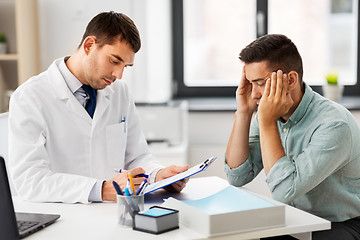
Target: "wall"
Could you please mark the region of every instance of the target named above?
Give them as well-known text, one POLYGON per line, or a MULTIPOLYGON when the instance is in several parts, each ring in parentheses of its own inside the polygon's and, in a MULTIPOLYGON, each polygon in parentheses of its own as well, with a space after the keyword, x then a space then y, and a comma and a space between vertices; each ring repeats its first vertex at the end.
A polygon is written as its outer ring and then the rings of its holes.
POLYGON ((213 156, 218 157, 213 166, 209 167, 203 175, 216 175, 225 178, 225 175, 223 169, 223 165, 227 143, 233 124, 234 116, 234 112, 190 112, 189 117, 189 164, 194 165, 207 158, 213 156))
POLYGON ((133 96, 136 102, 142 102, 159 103, 168 101, 171 97, 171 35, 170 0, 154 0, 150 1, 142 0, 105 0, 101 1, 95 0, 64 0, 60 1, 56 0, 38 0, 39 12, 39 23, 41 54, 41 69, 44 70, 56 59, 73 53, 79 44, 88 22, 97 14, 104 11, 115 11, 124 13, 134 20, 140 32, 142 40, 142 47, 136 55, 134 67, 130 68, 125 71, 123 79, 126 79, 133 96))
MULTIPOLYGON (((234 119, 234 112, 228 111, 223 112, 190 112, 189 117, 189 164, 192 166, 211 156, 217 156, 217 160, 204 172, 193 177, 216 176, 226 179, 226 176, 224 170, 224 164, 226 148, 233 125, 234 119)), ((250 189, 254 192, 270 197, 272 196, 266 185, 264 172, 262 171, 252 182, 244 186, 245 188, 250 189)))

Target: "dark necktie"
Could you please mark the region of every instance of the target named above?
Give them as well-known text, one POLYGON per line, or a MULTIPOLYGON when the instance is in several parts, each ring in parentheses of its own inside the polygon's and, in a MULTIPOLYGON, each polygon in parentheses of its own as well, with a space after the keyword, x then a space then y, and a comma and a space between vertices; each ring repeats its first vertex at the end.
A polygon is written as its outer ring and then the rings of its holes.
POLYGON ((90 98, 87 102, 85 108, 86 110, 89 114, 92 119, 95 110, 96 104, 96 90, 94 89, 89 85, 83 85, 82 87, 86 93, 87 93, 90 98))

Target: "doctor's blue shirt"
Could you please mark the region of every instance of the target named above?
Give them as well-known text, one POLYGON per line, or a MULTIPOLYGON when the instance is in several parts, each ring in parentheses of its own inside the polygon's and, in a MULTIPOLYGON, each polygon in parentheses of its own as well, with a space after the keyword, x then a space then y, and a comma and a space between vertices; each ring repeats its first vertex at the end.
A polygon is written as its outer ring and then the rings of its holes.
MULTIPOLYGON (((350 112, 342 106, 323 97, 313 91, 310 87, 305 84, 305 92, 299 105, 287 122, 278 121, 277 125, 283 147, 286 155, 278 160, 268 173, 266 181, 274 199, 337 223, 360 215, 360 132, 358 124, 350 112)), ((256 114, 252 121, 250 128, 249 140, 250 152, 247 160, 241 166, 231 169, 225 162, 225 170, 229 183, 236 186, 241 186, 253 180, 263 168, 260 145, 258 120, 256 114)))

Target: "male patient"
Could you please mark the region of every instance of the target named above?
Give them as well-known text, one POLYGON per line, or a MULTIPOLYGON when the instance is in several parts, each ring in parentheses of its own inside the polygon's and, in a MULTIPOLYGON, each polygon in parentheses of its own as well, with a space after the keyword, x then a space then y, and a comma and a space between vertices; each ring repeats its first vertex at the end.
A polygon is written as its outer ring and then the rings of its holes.
MULTIPOLYGON (((131 19, 124 14, 113 12, 103 12, 94 17, 89 23, 78 48, 73 55, 55 60, 46 71, 30 79, 18 88, 12 96, 10 102, 9 127, 9 157, 10 169, 16 190, 22 199, 33 201, 46 202, 86 203, 96 201, 116 201, 116 193, 111 181, 116 181, 124 190, 128 177, 128 173, 132 174, 136 190, 145 178, 143 174, 148 173, 150 182, 158 181, 188 169, 188 166, 172 166, 164 168, 151 155, 141 129, 135 106, 129 95, 129 91, 125 83, 121 80, 124 69, 133 65, 135 53, 140 49, 141 44, 138 30, 131 19), (119 173, 120 169, 129 170, 119 173)), ((167 190, 174 191, 181 191, 187 180, 183 180, 171 185, 167 190)))
MULTIPOLYGON (((241 186, 253 180, 263 168, 266 174, 266 182, 274 199, 293 206, 331 221, 332 229, 327 231, 313 232, 313 239, 332 239, 351 240, 360 239, 360 131, 356 121, 348 110, 336 103, 326 99, 313 91, 303 80, 303 70, 301 57, 294 43, 287 36, 274 34, 261 37, 251 43, 240 52, 240 59, 244 64, 242 77, 236 93, 237 110, 233 127, 226 151, 225 169, 228 180, 232 185, 241 186)), ((289 235, 278 239, 292 239, 289 235)))

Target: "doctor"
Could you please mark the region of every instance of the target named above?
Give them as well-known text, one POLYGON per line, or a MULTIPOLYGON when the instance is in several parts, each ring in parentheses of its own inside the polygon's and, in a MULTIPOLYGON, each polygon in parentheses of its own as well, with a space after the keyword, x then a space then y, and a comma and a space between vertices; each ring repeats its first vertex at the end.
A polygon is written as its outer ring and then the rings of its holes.
MULTIPOLYGON (((136 175, 148 173, 150 182, 158 181, 187 170, 189 166, 172 166, 165 168, 154 159, 150 152, 140 127, 139 119, 125 83, 121 80, 124 69, 133 65, 135 53, 140 49, 141 44, 138 30, 131 19, 124 14, 112 12, 105 12, 97 15, 88 24, 80 45, 73 55, 55 60, 47 70, 37 76, 32 77, 15 91, 10 100, 9 131, 9 157, 10 169, 16 190, 21 198, 29 201, 44 202, 86 203, 96 201, 116 201, 116 194, 111 181, 116 181, 123 189, 126 185, 129 171, 134 177, 135 189, 145 179, 136 175), (131 169, 117 174, 113 169, 131 169)), ((181 191, 187 182, 183 180, 170 186, 169 191, 181 191)))

